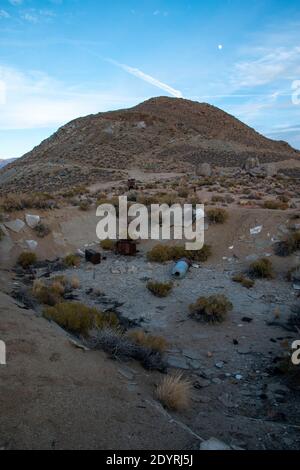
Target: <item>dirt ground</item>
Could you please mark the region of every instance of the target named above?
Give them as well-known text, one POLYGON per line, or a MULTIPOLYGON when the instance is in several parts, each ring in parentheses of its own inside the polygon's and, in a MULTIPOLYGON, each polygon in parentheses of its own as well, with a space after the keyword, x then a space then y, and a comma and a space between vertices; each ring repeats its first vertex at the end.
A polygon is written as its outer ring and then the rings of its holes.
MULTIPOLYGON (((80 287, 76 292, 76 300, 103 309, 116 308, 120 315, 133 321, 148 332, 163 335, 169 343, 166 358, 170 371, 181 370, 193 385, 193 398, 190 410, 183 412, 168 412, 155 400, 155 388, 164 375, 144 370, 138 363, 114 361, 102 351, 85 351, 75 347, 70 340, 71 336, 56 325, 42 318, 40 310, 25 309, 20 302, 11 297, 11 293, 22 285, 22 281, 12 269, 19 253, 25 250, 26 242, 34 237, 28 226, 18 233, 10 232, 1 243, 0 339, 5 341, 7 348, 7 366, 0 366, 1 393, 0 398, 0 449, 198 449, 202 440, 216 437, 230 445, 247 449, 300 449, 300 423, 299 390, 289 386, 286 377, 275 375, 274 368, 278 359, 297 336, 284 328, 294 306, 299 302, 298 292, 285 278, 290 268, 299 264, 299 253, 284 259, 274 256, 273 244, 287 233, 296 209, 282 210, 267 210, 257 207, 241 207, 234 202, 226 207, 230 216, 225 225, 208 225, 204 240, 212 246, 212 256, 206 263, 195 263, 184 279, 174 281, 173 290, 168 297, 161 299, 153 296, 145 287, 148 280, 170 280, 173 263, 158 264, 147 262, 146 253, 155 242, 140 242, 137 257, 124 257, 105 251, 101 264, 94 266, 82 260, 78 268, 65 269, 61 273, 70 278, 75 275, 80 281, 80 287), (222 293, 230 299, 234 307, 227 320, 219 325, 199 324, 188 316, 189 307, 199 296, 222 293), (263 256, 272 260, 276 278, 269 280, 257 280, 253 289, 247 289, 232 281, 232 276, 246 269, 250 262, 263 256), (260 234, 252 235, 250 229, 262 226, 260 234), (96 299, 91 294, 91 288, 102 293, 96 299)), ((51 228, 51 234, 40 240, 36 252, 39 259, 52 259, 88 246, 100 250, 95 231, 97 221, 94 208, 86 212, 70 206, 48 212, 37 210, 26 211, 41 216, 51 228)), ((24 212, 10 213, 11 218, 23 218, 24 212)), ((198 194, 202 200, 209 196, 207 189, 198 194)), ((105 187, 92 187, 96 191, 105 187)))

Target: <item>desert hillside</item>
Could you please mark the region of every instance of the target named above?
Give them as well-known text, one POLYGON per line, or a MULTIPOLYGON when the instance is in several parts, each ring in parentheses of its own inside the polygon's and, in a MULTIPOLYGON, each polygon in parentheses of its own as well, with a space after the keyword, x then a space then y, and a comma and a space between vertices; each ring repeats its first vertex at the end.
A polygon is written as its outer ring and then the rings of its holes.
POLYGON ((130 109, 96 114, 77 119, 61 127, 58 131, 20 159, 0 170, 0 183, 2 191, 55 190, 61 187, 104 180, 118 179, 126 176, 126 170, 135 168, 158 171, 191 171, 200 163, 209 162, 218 166, 239 166, 249 157, 258 157, 264 163, 299 158, 300 152, 295 150, 285 142, 273 141, 261 135, 232 116, 217 108, 208 104, 175 98, 160 97, 151 99, 130 109), (30 188, 27 186, 30 178, 30 188))

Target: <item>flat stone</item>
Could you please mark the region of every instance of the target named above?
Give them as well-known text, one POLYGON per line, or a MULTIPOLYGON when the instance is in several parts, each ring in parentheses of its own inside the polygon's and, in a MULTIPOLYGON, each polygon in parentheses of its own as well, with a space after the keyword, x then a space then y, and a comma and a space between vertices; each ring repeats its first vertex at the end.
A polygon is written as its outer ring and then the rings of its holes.
POLYGON ((7 228, 16 233, 18 233, 25 227, 25 223, 21 220, 19 219, 17 219, 12 221, 6 222, 4 222, 4 224, 7 228))
POLYGON ((167 360, 169 366, 171 367, 188 370, 189 368, 189 366, 185 358, 181 356, 169 356, 167 360))

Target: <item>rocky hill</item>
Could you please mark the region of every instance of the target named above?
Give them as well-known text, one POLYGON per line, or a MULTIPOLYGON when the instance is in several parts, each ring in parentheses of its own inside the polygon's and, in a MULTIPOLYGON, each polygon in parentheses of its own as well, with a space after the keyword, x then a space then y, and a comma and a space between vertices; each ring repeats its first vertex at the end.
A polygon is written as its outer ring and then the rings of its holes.
POLYGON ((209 162, 218 166, 239 166, 249 157, 258 157, 263 163, 300 158, 300 152, 295 150, 285 142, 271 140, 261 135, 229 114, 211 105, 177 98, 157 97, 129 109, 96 114, 76 119, 62 127, 58 131, 20 159, 8 165, 0 171, 0 183, 2 193, 12 190, 27 191, 32 189, 51 191, 66 186, 90 183, 107 178, 111 179, 124 177, 126 169, 141 168, 156 171, 192 171, 198 163, 209 162))

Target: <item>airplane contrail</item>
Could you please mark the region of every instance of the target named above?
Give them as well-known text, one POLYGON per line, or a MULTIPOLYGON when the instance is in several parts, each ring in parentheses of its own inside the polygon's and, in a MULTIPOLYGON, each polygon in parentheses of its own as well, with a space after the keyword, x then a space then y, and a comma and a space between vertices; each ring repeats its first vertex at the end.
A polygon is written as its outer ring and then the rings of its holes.
POLYGON ((107 61, 115 65, 120 68, 121 68, 128 73, 146 82, 167 92, 173 96, 178 98, 182 98, 183 96, 184 95, 180 91, 173 88, 166 84, 147 74, 136 68, 123 64, 111 59, 107 59, 107 61))

